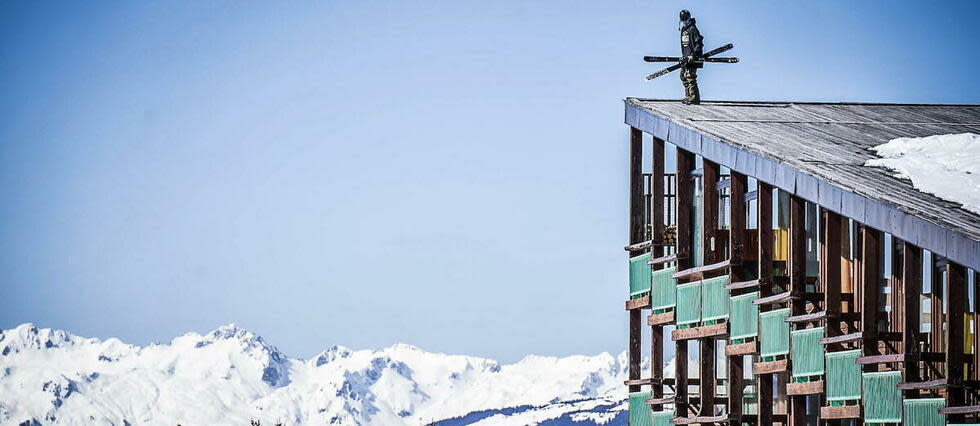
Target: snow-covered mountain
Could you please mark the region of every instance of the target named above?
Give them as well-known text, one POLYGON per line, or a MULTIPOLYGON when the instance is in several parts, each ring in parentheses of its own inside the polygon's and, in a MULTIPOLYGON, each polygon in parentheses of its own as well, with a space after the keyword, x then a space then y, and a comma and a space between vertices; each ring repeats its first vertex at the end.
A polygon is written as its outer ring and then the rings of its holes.
POLYGON ((412 425, 435 423, 441 425, 486 424, 625 424, 626 355, 573 356, 564 358, 529 356, 516 363, 504 365, 490 359, 432 353, 402 343, 382 350, 351 350, 337 346, 307 360, 290 358, 253 333, 230 324, 202 336, 193 332, 174 339, 170 344, 139 347, 113 339, 104 340, 78 337, 62 330, 40 329, 29 323, 0 333, 0 425, 248 425, 253 418, 268 426, 280 421, 287 425, 343 424, 412 425))

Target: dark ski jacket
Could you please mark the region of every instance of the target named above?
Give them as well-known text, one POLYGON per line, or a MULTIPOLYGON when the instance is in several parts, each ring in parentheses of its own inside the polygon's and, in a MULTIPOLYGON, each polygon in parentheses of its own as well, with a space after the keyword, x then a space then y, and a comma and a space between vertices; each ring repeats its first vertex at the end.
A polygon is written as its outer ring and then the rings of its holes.
MULTIPOLYGON (((682 56, 685 57, 693 55, 695 59, 700 59, 703 54, 703 38, 696 25, 695 17, 686 21, 680 31, 681 35, 681 46, 682 56)), ((692 68, 703 68, 702 64, 688 66, 692 68)))

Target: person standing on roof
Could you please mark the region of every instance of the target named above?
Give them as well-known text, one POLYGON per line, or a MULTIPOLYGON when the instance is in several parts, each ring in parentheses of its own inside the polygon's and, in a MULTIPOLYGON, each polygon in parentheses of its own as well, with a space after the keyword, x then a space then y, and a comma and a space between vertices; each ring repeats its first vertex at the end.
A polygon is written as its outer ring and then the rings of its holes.
POLYGON ((703 67, 703 63, 699 62, 702 58, 703 52, 703 38, 696 25, 696 21, 689 11, 685 10, 681 10, 679 15, 680 23, 679 28, 681 35, 681 50, 683 67, 680 74, 680 77, 685 89, 685 97, 683 101, 686 104, 700 104, 700 96, 697 81, 697 69, 703 67))

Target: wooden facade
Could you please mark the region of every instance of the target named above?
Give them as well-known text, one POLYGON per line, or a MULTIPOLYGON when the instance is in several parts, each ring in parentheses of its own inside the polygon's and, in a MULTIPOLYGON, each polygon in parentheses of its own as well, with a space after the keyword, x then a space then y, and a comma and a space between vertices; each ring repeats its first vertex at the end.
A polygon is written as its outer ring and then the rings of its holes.
MULTIPOLYGON (((679 118, 642 104, 667 102, 627 100, 627 122, 630 126, 629 244, 625 248, 631 260, 631 296, 624 305, 629 314, 629 392, 644 403, 629 404, 632 424, 820 425, 825 424, 980 424, 980 323, 977 319, 980 285, 973 256, 968 250, 974 230, 967 227, 945 229, 944 255, 939 253, 927 226, 910 232, 904 225, 883 226, 870 206, 879 200, 864 201, 867 212, 859 216, 843 206, 846 189, 813 177, 814 192, 808 192, 810 175, 781 162, 768 176, 766 167, 746 167, 742 153, 762 155, 710 133, 694 142, 699 130, 678 125, 679 118), (780 167, 795 171, 793 190, 788 189, 780 167), (641 371, 643 353, 649 354, 651 370, 641 371), (735 151, 726 154, 711 144, 731 145, 735 151), (642 341, 644 322, 650 329, 650 342, 642 341), (663 371, 673 352, 673 371, 663 371), (955 234, 967 237, 966 243, 949 236, 955 234)), ((685 117, 720 117, 726 113, 708 105, 684 107, 685 117)), ((957 211, 956 222, 970 217, 957 211)))

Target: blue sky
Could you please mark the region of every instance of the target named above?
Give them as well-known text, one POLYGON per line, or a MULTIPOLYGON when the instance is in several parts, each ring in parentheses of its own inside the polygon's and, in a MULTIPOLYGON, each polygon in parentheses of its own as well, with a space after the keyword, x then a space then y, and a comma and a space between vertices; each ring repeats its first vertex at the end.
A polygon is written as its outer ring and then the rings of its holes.
POLYGON ((624 350, 626 343, 625 276, 627 134, 621 100, 628 96, 679 98, 683 94, 676 73, 651 83, 641 78, 659 67, 641 62, 642 55, 677 53, 677 10, 688 7, 698 19, 709 49, 733 41, 739 65, 711 65, 701 73, 702 94, 705 99, 980 103, 976 78, 979 2, 737 2, 595 1, 261 2, 24 2, 0 4, 0 329, 26 322, 142 344, 234 322, 261 334, 292 356, 306 357, 334 344, 372 349, 404 341, 430 350, 515 360, 529 353, 560 355, 624 350))

